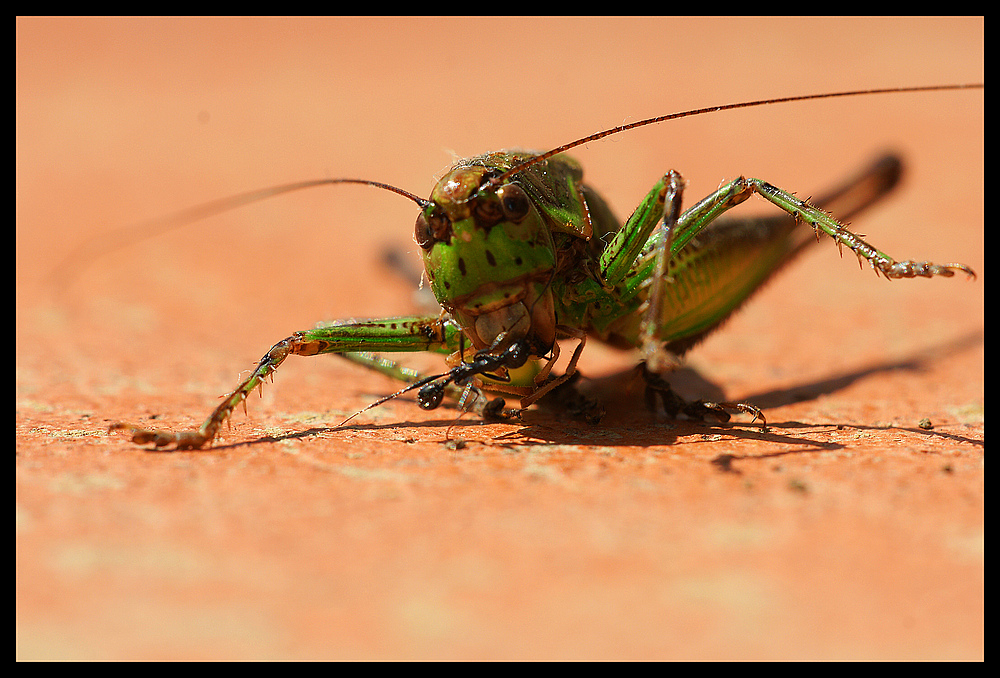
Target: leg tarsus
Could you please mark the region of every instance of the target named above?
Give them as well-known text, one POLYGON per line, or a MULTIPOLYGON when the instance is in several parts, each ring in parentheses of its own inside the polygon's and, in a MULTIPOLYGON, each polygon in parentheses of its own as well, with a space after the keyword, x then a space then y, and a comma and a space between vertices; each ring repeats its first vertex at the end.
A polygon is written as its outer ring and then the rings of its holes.
POLYGON ((792 194, 760 179, 741 179, 755 192, 797 219, 811 226, 818 235, 821 231, 835 240, 839 247, 846 246, 854 252, 860 261, 867 260, 875 272, 889 279, 924 277, 951 277, 957 272, 962 272, 972 279, 976 278, 975 272, 964 264, 956 263, 936 264, 930 261, 896 260, 869 244, 860 236, 851 231, 835 217, 807 201, 799 199, 792 194))
POLYGON ((177 450, 199 449, 212 440, 200 430, 174 432, 156 429, 148 429, 136 426, 123 422, 118 422, 109 426, 108 433, 120 430, 125 430, 130 434, 132 442, 140 445, 152 443, 158 448, 164 447, 171 444, 175 444, 177 450))
POLYGON ((730 420, 729 410, 754 415, 751 424, 760 420, 762 429, 766 431, 766 418, 760 409, 747 403, 733 402, 687 401, 674 392, 669 383, 658 374, 650 371, 643 362, 640 366, 646 384, 645 399, 648 408, 655 411, 659 402, 667 415, 674 418, 681 414, 699 421, 705 421, 707 417, 723 424, 730 420))
POLYGON ((491 423, 496 423, 507 422, 513 419, 520 420, 522 410, 515 408, 505 408, 506 404, 505 398, 498 397, 491 400, 484 406, 479 414, 483 418, 484 422, 491 423))
POLYGON ((728 421, 730 417, 727 410, 733 410, 754 416, 750 424, 756 423, 759 419, 762 430, 766 430, 766 419, 762 411, 758 408, 747 403, 737 402, 714 402, 698 400, 691 404, 691 406, 713 412, 725 417, 722 421, 728 421))
POLYGON ((313 355, 314 342, 303 341, 303 333, 298 333, 275 344, 261 359, 252 374, 230 393, 197 430, 174 432, 156 429, 147 429, 123 422, 116 422, 109 427, 109 433, 119 430, 124 430, 130 432, 133 443, 144 444, 153 443, 157 448, 175 444, 177 450, 201 449, 206 443, 213 441, 220 425, 229 418, 235 408, 245 401, 246 397, 256 389, 262 387, 264 380, 272 374, 288 355, 295 353, 303 355, 313 355))
POLYGON ((576 371, 565 381, 558 385, 541 399, 540 405, 556 407, 570 414, 573 418, 582 420, 591 425, 598 425, 605 415, 605 409, 600 400, 581 393, 576 387, 576 383, 580 378, 580 371, 576 371))

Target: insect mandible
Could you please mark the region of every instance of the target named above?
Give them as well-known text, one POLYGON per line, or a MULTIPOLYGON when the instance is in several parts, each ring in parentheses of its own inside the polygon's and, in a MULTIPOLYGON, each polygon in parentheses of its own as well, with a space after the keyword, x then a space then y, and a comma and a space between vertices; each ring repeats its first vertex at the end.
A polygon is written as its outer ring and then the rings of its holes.
MULTIPOLYGON (((165 219, 165 229, 279 194, 329 184, 360 183, 399 193, 419 205, 414 234, 432 291, 442 310, 440 314, 332 322, 293 334, 275 344, 197 430, 173 432, 117 422, 108 431, 126 430, 134 443, 195 450, 213 442, 223 421, 291 355, 335 354, 408 383, 404 388, 369 405, 368 409, 414 389, 421 408, 435 409, 447 394, 488 419, 516 417, 519 410, 507 410, 503 398, 486 399, 484 391, 517 396, 523 409, 555 390, 567 390, 588 337, 619 347, 640 350, 648 404, 661 405, 668 415, 728 421, 730 411, 742 411, 764 422, 764 414, 750 403, 686 401, 675 394, 661 374, 676 365, 679 357, 720 325, 780 267, 823 233, 887 278, 950 277, 957 272, 976 277, 966 264, 896 260, 874 247, 840 223, 885 196, 899 180, 902 162, 894 155, 881 158, 837 190, 809 203, 760 179, 738 177, 682 212, 683 179, 675 170, 663 175, 622 225, 598 193, 584 182, 582 167, 564 151, 639 126, 718 111, 803 100, 904 92, 984 88, 979 84, 867 90, 787 97, 704 108, 652 118, 599 132, 542 153, 509 149, 462 160, 453 166, 425 199, 393 186, 363 179, 327 179, 284 185, 216 201, 165 219), (415 351, 446 353, 449 370, 424 377, 376 354, 415 351), (784 211, 780 217, 749 220, 717 220, 755 193, 784 211), (559 339, 577 342, 561 374, 552 374, 561 355, 559 339)), ((601 416, 599 403, 574 397, 575 412, 594 422, 601 416)))

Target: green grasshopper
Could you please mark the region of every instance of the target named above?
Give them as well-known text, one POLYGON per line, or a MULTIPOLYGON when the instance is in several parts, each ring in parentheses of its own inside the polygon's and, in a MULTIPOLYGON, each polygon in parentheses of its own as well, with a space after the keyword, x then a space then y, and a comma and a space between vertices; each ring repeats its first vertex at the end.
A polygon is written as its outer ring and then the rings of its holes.
MULTIPOLYGON (((115 422, 108 431, 127 430, 135 443, 195 450, 213 442, 221 423, 291 355, 336 354, 409 383, 404 388, 370 405, 368 409, 413 389, 422 408, 435 409, 448 394, 488 418, 515 417, 519 410, 505 410, 503 397, 487 401, 483 390, 517 396, 522 409, 571 381, 588 337, 641 352, 648 403, 660 402, 668 415, 727 421, 731 409, 764 421, 763 412, 747 403, 683 401, 662 377, 684 353, 719 326, 775 272, 815 238, 826 234, 887 278, 950 277, 957 271, 976 277, 966 264, 896 261, 847 229, 832 213, 845 220, 883 197, 898 181, 902 165, 897 157, 884 157, 839 189, 811 203, 759 179, 738 177, 682 213, 683 178, 672 170, 658 180, 623 226, 598 193, 583 181, 583 168, 564 151, 636 127, 709 112, 802 100, 892 92, 978 88, 983 84, 841 92, 739 103, 651 118, 582 138, 544 153, 508 149, 463 160, 453 166, 425 199, 389 185, 358 179, 327 179, 280 186, 209 204, 167 221, 172 226, 282 193, 325 184, 360 183, 396 192, 419 205, 414 234, 432 292, 443 310, 437 315, 339 321, 295 333, 272 346, 256 367, 195 431, 169 432, 115 422), (430 351, 448 355, 449 371, 424 377, 376 353, 430 351), (781 209, 785 215, 756 220, 718 220, 721 216, 756 193, 781 209), (562 375, 553 376, 562 338, 577 341, 562 375)), ((584 400, 579 409, 591 421, 600 418, 599 404, 584 400)))

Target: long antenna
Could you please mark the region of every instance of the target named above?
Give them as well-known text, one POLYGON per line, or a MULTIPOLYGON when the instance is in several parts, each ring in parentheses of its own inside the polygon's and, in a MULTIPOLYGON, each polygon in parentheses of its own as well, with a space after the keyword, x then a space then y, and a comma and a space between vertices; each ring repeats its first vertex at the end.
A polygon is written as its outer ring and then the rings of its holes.
POLYGON ((540 163, 564 151, 616 134, 644 126, 681 118, 729 110, 800 101, 878 94, 969 89, 984 89, 984 83, 969 84, 884 88, 784 97, 729 104, 689 110, 666 115, 649 118, 599 132, 560 146, 515 166, 502 174, 485 182, 481 188, 497 187, 512 176, 535 164, 540 163))
POLYGON ((123 248, 181 226, 279 195, 323 185, 338 184, 358 184, 372 186, 404 196, 423 208, 430 202, 405 190, 388 184, 364 179, 340 178, 303 181, 260 189, 211 201, 162 217, 112 230, 82 243, 57 266, 50 275, 51 281, 59 288, 65 287, 95 256, 123 248))

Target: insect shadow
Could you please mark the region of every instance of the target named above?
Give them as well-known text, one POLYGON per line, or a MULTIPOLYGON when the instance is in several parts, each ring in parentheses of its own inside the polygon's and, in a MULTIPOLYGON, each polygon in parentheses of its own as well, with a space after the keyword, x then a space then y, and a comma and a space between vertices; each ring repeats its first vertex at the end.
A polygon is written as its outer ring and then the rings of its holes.
POLYGON ((842 390, 856 382, 872 376, 902 370, 917 372, 925 371, 931 365, 948 357, 953 356, 983 345, 984 339, 984 331, 980 329, 947 341, 918 350, 909 356, 897 360, 877 362, 811 382, 784 389, 773 390, 749 395, 745 397, 761 408, 771 409, 795 403, 814 400, 820 396, 832 394, 842 390))

